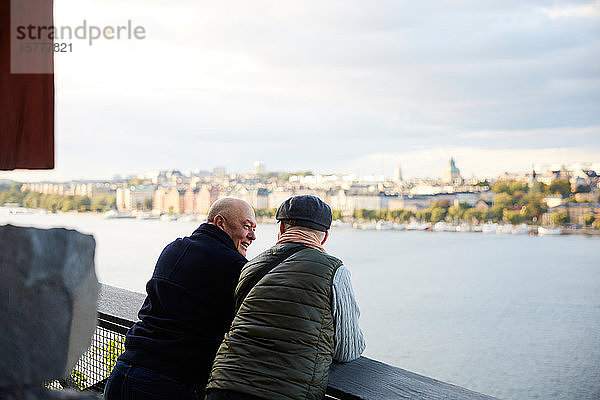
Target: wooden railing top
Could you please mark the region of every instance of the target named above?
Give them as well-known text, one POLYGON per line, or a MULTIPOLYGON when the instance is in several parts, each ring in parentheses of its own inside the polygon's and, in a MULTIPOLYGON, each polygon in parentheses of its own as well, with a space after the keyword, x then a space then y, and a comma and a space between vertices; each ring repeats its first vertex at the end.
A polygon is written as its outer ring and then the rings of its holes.
MULTIPOLYGON (((446 400, 491 400, 495 398, 457 386, 446 383, 374 360, 364 357, 348 363, 335 363, 331 366, 327 393, 340 399, 388 400, 397 399, 446 400)), ((99 298, 98 307, 99 312, 132 322, 137 321, 137 314, 145 298, 143 294, 102 284, 99 298)))

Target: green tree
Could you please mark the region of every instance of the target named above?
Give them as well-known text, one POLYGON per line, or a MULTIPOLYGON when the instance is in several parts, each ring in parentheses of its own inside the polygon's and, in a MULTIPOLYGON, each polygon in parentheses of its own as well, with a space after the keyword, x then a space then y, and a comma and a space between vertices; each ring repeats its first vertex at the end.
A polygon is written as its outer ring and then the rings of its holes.
POLYGON ((448 212, 447 216, 451 221, 455 221, 462 220, 464 217, 465 212, 470 209, 474 207, 465 202, 461 202, 456 206, 452 206, 448 208, 448 212))
POLYGON ((412 217, 416 215, 412 212, 413 211, 402 209, 398 210, 392 210, 390 214, 392 219, 397 221, 401 221, 405 222, 410 220, 411 216, 412 217))
POLYGON ((9 190, 4 191, 0 193, 0 205, 7 203, 12 203, 23 204, 23 200, 29 192, 28 191, 20 192, 21 184, 12 184, 9 190))
POLYGON ((402 210, 401 214, 399 216, 401 220, 401 221, 408 222, 411 218, 415 216, 415 214, 413 211, 407 210, 402 210))
POLYGON ((366 209, 362 209, 362 218, 368 220, 372 220, 377 219, 377 212, 374 210, 366 209))
POLYGON ((548 188, 548 191, 552 194, 559 194, 563 196, 567 196, 571 194, 571 187, 570 183, 568 179, 554 179, 551 183, 548 188))
POLYGON ((590 226, 595 220, 595 215, 591 214, 588 214, 584 216, 584 221, 586 226, 590 226))
POLYGON ((509 181, 498 181, 491 188, 493 192, 498 193, 508 193, 510 192, 509 181))
POLYGON ((353 217, 357 219, 367 219, 368 210, 364 209, 355 209, 353 213, 353 217))
POLYGON ((514 195, 517 191, 523 192, 527 192, 529 189, 527 183, 523 182, 515 181, 509 184, 509 193, 514 195))
POLYGON ((431 218, 430 216, 431 222, 435 223, 441 221, 445 218, 447 213, 447 209, 440 207, 436 207, 431 209, 431 218))
POLYGON ((381 210, 376 210, 375 215, 375 219, 380 220, 391 221, 392 219, 392 215, 390 210, 384 209, 379 209, 381 210))
POLYGON ((547 211, 547 204, 543 201, 544 195, 541 193, 534 192, 530 192, 521 198, 518 204, 522 206, 521 213, 526 219, 530 220, 535 217, 539 219, 541 215, 547 211))
POLYGON ((506 208, 510 207, 514 204, 513 197, 509 194, 504 192, 500 192, 502 193, 497 194, 494 199, 494 206, 496 206, 502 208, 506 208))
POLYGON ((494 205, 488 210, 488 215, 493 221, 497 222, 501 220, 503 216, 503 212, 505 208, 503 205, 494 205))
POLYGON ((40 207, 40 203, 41 193, 33 192, 27 192, 23 200, 23 206, 29 208, 38 208, 40 207))
POLYGON ((53 194, 48 194, 50 195, 42 195, 40 199, 40 207, 48 210, 52 212, 55 212, 62 209, 62 196, 57 195, 53 194))
POLYGON ((450 206, 448 210, 447 217, 452 221, 457 221, 463 218, 465 210, 462 209, 458 206, 450 206))
POLYGON ((72 199, 67 198, 62 201, 61 210, 61 211, 66 212, 74 209, 74 203, 72 199))
POLYGON ((276 212, 277 209, 255 209, 255 213, 257 217, 262 217, 271 218, 275 216, 276 212))
POLYGON ((134 178, 130 180, 129 180, 128 184, 131 186, 135 186, 143 184, 144 180, 145 179, 139 178, 134 178))
POLYGON ((332 210, 333 220, 341 220, 343 218, 342 211, 343 210, 332 210))
POLYGON ((107 195, 101 195, 95 196, 91 199, 90 204, 90 210, 100 212, 105 212, 116 206, 116 200, 114 196, 105 194, 107 195))
POLYGON ((421 210, 417 211, 416 216, 416 218, 420 220, 420 221, 429 222, 431 221, 431 214, 432 214, 430 209, 423 209, 425 210, 421 210))
POLYGON ((558 225, 563 225, 568 223, 569 221, 569 216, 567 212, 556 212, 551 215, 551 220, 553 224, 558 225))
POLYGON ((527 192, 520 190, 516 190, 512 195, 512 203, 514 204, 518 204, 521 200, 527 193, 527 192))
POLYGON ((434 201, 430 206, 429 208, 431 209, 436 208, 444 208, 446 211, 451 205, 451 204, 450 200, 444 199, 442 200, 434 201))
POLYGON ((541 193, 543 194, 547 194, 549 193, 548 189, 548 185, 545 184, 545 183, 538 181, 536 181, 533 186, 532 191, 533 192, 541 193))
POLYGON ((591 187, 588 185, 578 185, 574 193, 590 193, 591 191, 591 187))
POLYGON ((479 210, 475 208, 470 208, 466 210, 465 211, 463 217, 467 221, 475 219, 478 223, 485 221, 488 217, 488 212, 483 210, 479 210))
POLYGON ((503 221, 508 222, 512 224, 518 224, 522 222, 524 217, 520 212, 521 211, 517 210, 504 209, 503 212, 503 218, 502 216, 503 221))
POLYGON ((79 211, 90 211, 91 207, 91 201, 89 197, 87 196, 77 196, 77 199, 76 199, 78 206, 79 211))

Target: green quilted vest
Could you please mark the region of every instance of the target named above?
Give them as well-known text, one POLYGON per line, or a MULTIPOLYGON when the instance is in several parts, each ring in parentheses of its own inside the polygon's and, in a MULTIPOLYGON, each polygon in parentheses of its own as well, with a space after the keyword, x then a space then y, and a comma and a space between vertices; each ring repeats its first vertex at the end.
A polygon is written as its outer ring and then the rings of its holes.
POLYGON ((279 399, 300 400, 309 399, 322 400, 327 387, 329 367, 332 361, 334 326, 331 305, 333 276, 338 267, 343 264, 340 260, 323 252, 294 243, 282 243, 264 252, 246 265, 242 271, 236 293, 236 302, 240 305, 236 316, 218 351, 207 388, 231 390, 250 394, 266 399, 279 399), (271 270, 263 276, 265 268, 271 270))

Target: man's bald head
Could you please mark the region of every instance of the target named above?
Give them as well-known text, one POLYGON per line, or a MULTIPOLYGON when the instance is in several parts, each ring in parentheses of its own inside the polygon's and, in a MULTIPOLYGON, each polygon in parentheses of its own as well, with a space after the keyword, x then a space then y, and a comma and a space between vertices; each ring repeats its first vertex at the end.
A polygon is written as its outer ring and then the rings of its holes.
POLYGON ((255 214, 253 208, 245 201, 241 199, 229 197, 219 199, 213 203, 209 210, 207 217, 207 222, 226 232, 233 241, 237 251, 244 256, 248 247, 256 237, 254 233, 256 226, 255 214))
POLYGON ((232 197, 225 197, 217 200, 212 204, 208 212, 207 219, 207 223, 215 223, 215 219, 218 215, 222 215, 226 218, 233 218, 235 215, 248 210, 252 210, 252 213, 254 213, 252 208, 249 203, 241 199, 232 197))

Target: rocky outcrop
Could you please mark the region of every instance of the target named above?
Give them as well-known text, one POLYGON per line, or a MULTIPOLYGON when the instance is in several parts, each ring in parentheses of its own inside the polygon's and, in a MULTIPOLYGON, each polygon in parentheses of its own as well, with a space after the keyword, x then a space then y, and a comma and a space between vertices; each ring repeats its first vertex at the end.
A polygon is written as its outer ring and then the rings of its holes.
MULTIPOLYGON (((99 287, 94 268, 95 239, 90 235, 85 235, 73 230, 61 229, 39 229, 6 225, 0 227, 0 311, 0 392, 7 398, 28 398, 35 395, 44 382, 67 376, 80 356, 88 347, 96 325, 96 305, 99 287)), ((50 396, 71 396, 67 393, 55 393, 50 396)))

